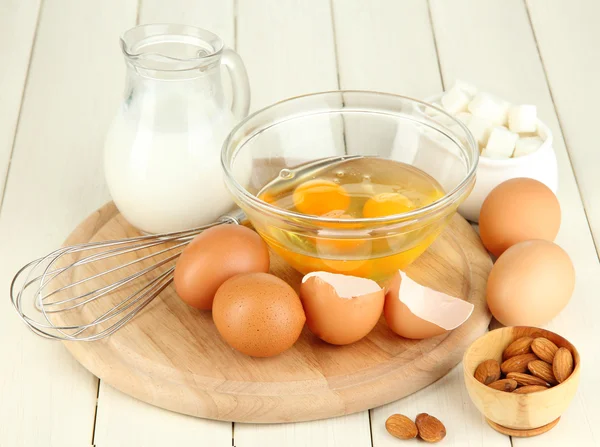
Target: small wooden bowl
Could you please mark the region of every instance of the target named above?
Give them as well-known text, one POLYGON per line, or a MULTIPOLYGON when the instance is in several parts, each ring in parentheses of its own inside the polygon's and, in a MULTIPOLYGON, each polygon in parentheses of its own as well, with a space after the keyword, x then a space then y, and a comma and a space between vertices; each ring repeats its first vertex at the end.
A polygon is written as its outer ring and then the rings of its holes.
POLYGON ((580 377, 580 357, 578 352, 572 344, 564 338, 552 332, 543 329, 532 327, 505 327, 488 332, 472 343, 465 353, 463 360, 464 379, 470 398, 475 405, 486 417, 491 426, 502 432, 524 431, 521 436, 529 436, 541 433, 552 428, 575 396, 580 377), (562 383, 547 390, 528 394, 516 394, 495 390, 481 383, 474 378, 475 369, 482 362, 489 359, 494 359, 501 363, 503 351, 513 341, 523 336, 544 337, 552 341, 559 347, 567 347, 571 352, 574 359, 574 370, 570 377, 562 383), (547 430, 538 430, 544 426, 548 426, 547 430), (501 430, 504 428, 513 430, 501 430))

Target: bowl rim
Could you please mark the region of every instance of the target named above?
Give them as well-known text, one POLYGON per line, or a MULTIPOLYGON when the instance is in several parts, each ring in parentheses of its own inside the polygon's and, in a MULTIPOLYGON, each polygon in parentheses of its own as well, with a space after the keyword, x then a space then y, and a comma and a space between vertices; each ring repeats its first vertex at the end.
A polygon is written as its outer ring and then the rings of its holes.
MULTIPOLYGON (((248 122, 266 112, 303 99, 325 97, 336 95, 365 95, 373 98, 381 96, 411 103, 415 106, 438 108, 426 102, 407 96, 384 92, 365 90, 331 90, 300 95, 281 100, 254 112, 243 119, 230 131, 222 146, 221 155, 221 166, 223 170, 226 182, 236 191, 236 195, 260 210, 268 213, 312 223, 374 224, 378 225, 390 223, 414 222, 420 218, 430 216, 452 205, 474 184, 479 160, 480 159, 478 146, 471 133, 461 121, 441 109, 442 114, 451 119, 464 132, 467 145, 459 143, 456 139, 436 127, 432 127, 443 134, 456 144, 464 147, 471 152, 472 164, 459 184, 439 199, 425 206, 408 212, 381 217, 342 219, 305 214, 280 208, 270 204, 258 198, 237 182, 233 175, 229 165, 229 153, 232 152, 231 161, 239 148, 263 131, 263 127, 253 128, 240 142, 234 142, 234 137, 248 122)), ((311 114, 284 116, 267 127, 271 127, 286 121, 311 114)), ((343 106, 336 111, 343 112, 343 106)))
MULTIPOLYGON (((541 146, 533 152, 519 157, 514 158, 512 157, 504 159, 493 158, 482 156, 480 153, 479 164, 483 166, 517 166, 531 160, 538 155, 539 152, 547 148, 552 146, 553 140, 553 135, 550 129, 541 119, 537 118, 538 131, 540 130, 544 133, 545 137, 541 146)), ((441 92, 440 94, 432 96, 426 98, 425 101, 429 102, 431 106, 439 111, 443 112, 447 115, 448 113, 439 105, 434 104, 435 101, 439 101, 443 95, 441 92)))
POLYGON ((529 394, 516 394, 494 389, 478 381, 469 370, 468 372, 465 361, 473 346, 477 342, 495 331, 510 331, 516 329, 528 329, 544 331, 552 334, 567 341, 573 348, 574 352, 570 352, 574 358, 575 366, 570 376, 564 381, 546 389, 535 393, 537 395, 554 391, 568 382, 576 379, 580 372, 581 358, 579 352, 573 343, 572 343, 566 338, 550 330, 533 326, 507 326, 505 327, 497 328, 484 334, 473 341, 466 350, 462 359, 463 370, 464 376, 483 390, 501 393, 503 396, 514 395, 516 400, 522 396, 526 396, 529 394), (577 360, 575 363, 575 356, 577 360))

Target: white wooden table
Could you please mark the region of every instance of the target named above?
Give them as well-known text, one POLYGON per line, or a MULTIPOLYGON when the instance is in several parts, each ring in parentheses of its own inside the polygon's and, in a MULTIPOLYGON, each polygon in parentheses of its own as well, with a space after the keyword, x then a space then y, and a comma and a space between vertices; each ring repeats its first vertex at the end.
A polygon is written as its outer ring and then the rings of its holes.
POLYGON ((594 0, 331 0, 0 0, 0 284, 5 292, 12 276, 19 265, 58 246, 76 224, 109 199, 102 172, 102 145, 107 126, 121 98, 125 70, 117 40, 121 32, 137 23, 160 22, 188 23, 213 30, 242 55, 250 74, 254 109, 296 94, 335 89, 370 89, 426 98, 461 78, 513 101, 537 104, 541 117, 553 131, 560 175, 559 197, 564 218, 557 241, 571 256, 577 272, 577 286, 571 303, 548 327, 572 340, 583 356, 582 382, 577 396, 555 430, 537 438, 512 440, 491 430, 469 400, 458 367, 435 384, 403 400, 365 412, 334 419, 306 423, 271 425, 235 424, 196 419, 155 408, 126 396, 97 379, 72 359, 61 344, 36 338, 19 321, 6 298, 0 301, 0 447, 33 446, 141 446, 301 446, 380 447, 415 444, 419 441, 401 442, 387 434, 383 422, 396 411, 412 417, 423 411, 439 416, 449 432, 443 446, 600 446, 600 355, 598 325, 600 278, 600 155, 598 131, 600 123, 600 1, 594 0))

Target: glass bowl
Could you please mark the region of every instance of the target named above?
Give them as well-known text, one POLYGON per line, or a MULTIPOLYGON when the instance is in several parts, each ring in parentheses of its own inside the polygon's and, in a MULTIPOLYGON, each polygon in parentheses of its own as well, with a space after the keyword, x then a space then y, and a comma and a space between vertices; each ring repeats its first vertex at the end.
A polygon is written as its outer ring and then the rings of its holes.
POLYGON ((384 93, 361 91, 333 91, 296 97, 274 104, 247 117, 232 130, 222 148, 222 162, 227 187, 256 230, 276 253, 303 274, 313 271, 326 271, 383 280, 411 263, 431 245, 473 188, 479 153, 477 145, 467 128, 459 121, 434 106, 411 98, 384 93), (381 217, 345 219, 304 214, 272 205, 258 198, 257 194, 265 184, 277 177, 283 171, 311 161, 344 154, 374 156, 384 160, 394 160, 419 169, 437 181, 446 194, 426 206, 405 213, 381 217))

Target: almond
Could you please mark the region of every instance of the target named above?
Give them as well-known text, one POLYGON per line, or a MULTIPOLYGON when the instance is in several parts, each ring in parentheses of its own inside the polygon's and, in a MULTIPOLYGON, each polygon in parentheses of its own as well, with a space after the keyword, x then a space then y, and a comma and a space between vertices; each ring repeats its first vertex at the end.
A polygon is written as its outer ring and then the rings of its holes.
POLYGON ((512 372, 507 374, 507 379, 512 379, 516 381, 518 385, 524 386, 533 385, 537 385, 542 386, 549 387, 549 384, 544 380, 538 377, 531 375, 523 373, 512 372))
POLYGON ((531 352, 531 345, 534 339, 531 337, 521 337, 514 341, 504 350, 503 355, 503 359, 505 360, 515 356, 525 354, 531 352))
POLYGON ((498 380, 501 376, 500 365, 496 360, 491 359, 485 361, 480 364, 475 371, 474 376, 477 380, 486 385, 498 380))
POLYGON ((569 349, 563 347, 557 350, 552 366, 553 373, 558 383, 562 383, 572 374, 574 367, 574 362, 573 357, 569 349))
POLYGON ((517 387, 518 384, 516 380, 512 379, 503 379, 490 383, 488 386, 491 388, 501 391, 510 392, 514 391, 517 387))
POLYGON ((553 371, 553 367, 548 363, 541 360, 534 360, 527 365, 528 370, 535 376, 541 378, 546 382, 552 385, 556 385, 558 383, 554 375, 553 371))
POLYGON ((520 394, 527 394, 542 391, 549 389, 548 388, 544 386, 534 385, 530 385, 526 386, 520 387, 513 391, 513 393, 520 394))
POLYGON ((446 435, 446 430, 444 424, 436 418, 426 413, 422 413, 417 415, 415 422, 418 430, 419 437, 423 440, 427 442, 433 443, 441 441, 446 435))
POLYGON ((417 436, 418 432, 416 424, 410 419, 406 416, 399 414, 393 414, 387 419, 385 424, 387 431, 393 436, 405 440, 414 438, 417 436))
POLYGON ((506 360, 502 363, 501 368, 502 372, 506 374, 513 372, 519 372, 523 373, 527 371, 527 364, 538 359, 533 353, 528 353, 526 354, 517 355, 506 360))
POLYGON ((543 337, 539 337, 534 339, 531 345, 531 350, 536 354, 539 359, 544 361, 550 364, 552 364, 554 356, 558 349, 558 346, 551 341, 543 337))

